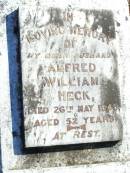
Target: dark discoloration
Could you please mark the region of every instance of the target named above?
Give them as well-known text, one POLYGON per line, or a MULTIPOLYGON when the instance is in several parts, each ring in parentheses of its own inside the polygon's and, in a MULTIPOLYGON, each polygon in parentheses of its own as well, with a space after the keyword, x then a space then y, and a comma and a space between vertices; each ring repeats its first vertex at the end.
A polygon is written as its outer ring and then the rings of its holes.
MULTIPOLYGON (((116 34, 115 36, 115 27, 113 17, 113 13, 111 11, 105 10, 100 11, 92 10, 86 10, 82 9, 79 11, 83 11, 86 15, 86 19, 88 22, 89 15, 93 15, 94 17, 94 21, 92 26, 92 30, 97 30, 99 26, 102 27, 102 31, 107 37, 111 38, 115 38, 116 34)), ((59 26, 63 26, 64 24, 64 22, 61 16, 61 10, 57 8, 51 8, 50 7, 49 12, 51 16, 49 23, 51 23, 59 26)))
POLYGON ((113 74, 112 77, 113 75, 113 80, 118 82, 119 75, 118 70, 118 62, 117 58, 118 58, 116 51, 117 50, 113 50, 111 51, 113 58, 114 56, 113 61, 113 65, 114 71, 113 69, 113 74))
POLYGON ((25 86, 24 87, 23 93, 24 91, 24 96, 28 98, 28 97, 33 98, 36 96, 34 89, 34 85, 32 84, 27 84, 29 85, 25 86))
POLYGON ((36 96, 36 94, 34 90, 34 86, 32 84, 28 84, 28 85, 24 87, 23 91, 23 95, 24 95, 26 101, 25 105, 29 108, 33 108, 32 109, 34 108, 35 109, 40 102, 39 101, 36 96))
POLYGON ((61 16, 61 10, 58 8, 50 8, 49 11, 51 17, 50 18, 49 24, 50 23, 60 26, 63 26, 63 20, 61 16))
POLYGON ((39 97, 42 98, 43 97, 43 93, 44 89, 43 91, 45 85, 44 82, 42 82, 39 87, 39 97))
POLYGON ((40 65, 37 72, 37 78, 39 78, 39 75, 40 77, 43 71, 43 69, 42 65, 40 65))
POLYGON ((111 104, 111 105, 114 104, 118 106, 119 107, 121 106, 120 93, 119 87, 118 82, 119 84, 119 78, 118 67, 117 54, 115 50, 111 51, 111 52, 114 58, 113 59, 112 68, 113 70, 112 74, 112 78, 111 79, 107 79, 102 73, 102 78, 104 82, 105 80, 105 86, 104 84, 101 88, 101 100, 102 104, 108 105, 111 104))
MULTIPOLYGON (((119 142, 118 144, 112 147, 107 148, 102 148, 102 150, 97 150, 90 148, 92 149, 86 150, 81 150, 69 151, 63 152, 51 153, 39 154, 35 154, 35 157, 33 157, 30 155, 29 155, 27 160, 23 163, 23 167, 27 169, 30 168, 29 162, 30 163, 35 163, 35 165, 40 164, 35 162, 36 157, 38 161, 39 157, 41 159, 40 162, 41 164, 44 163, 44 167, 49 167, 66 166, 79 165, 84 164, 97 163, 111 161, 119 160, 119 156, 120 150, 118 149, 120 144, 119 142), (108 157, 103 157, 105 156, 101 153, 104 152, 107 156, 108 157), (115 154, 112 154, 113 153, 115 154)), ((101 146, 103 147, 103 145, 101 146)))
POLYGON ((116 23, 119 28, 120 24, 119 21, 118 23, 117 21, 116 23))
POLYGON ((30 24, 31 22, 32 17, 31 16, 30 12, 29 12, 24 22, 25 26, 30 24))
POLYGON ((128 17, 126 15, 125 20, 128 21, 128 17))
POLYGON ((119 88, 116 82, 112 82, 114 81, 108 79, 104 77, 102 77, 105 82, 105 83, 101 88, 101 104, 107 105, 111 104, 112 105, 114 104, 120 107, 121 105, 120 97, 120 93, 119 88))
MULTIPOLYGON (((38 95, 41 100, 43 96, 43 92, 44 86, 45 86, 44 81, 41 81, 39 86, 39 90, 38 95)), ((40 77, 42 77, 43 73, 43 67, 44 66, 40 65, 37 72, 37 78, 40 82, 40 77)))
POLYGON ((52 49, 55 44, 55 42, 52 42, 50 49, 52 49))
POLYGON ((115 38, 115 27, 113 17, 113 13, 111 11, 101 10, 103 11, 90 10, 92 11, 87 10, 85 11, 86 15, 86 19, 88 20, 88 16, 92 14, 94 15, 94 21, 92 26, 92 30, 94 30, 98 29, 99 26, 103 27, 102 28, 102 32, 107 36, 110 38, 115 38))
POLYGON ((34 109, 36 109, 37 105, 41 103, 41 102, 38 101, 40 100, 34 100, 30 98, 28 100, 28 104, 29 106, 27 107, 34 109))
POLYGON ((83 47, 85 44, 85 39, 82 43, 83 47))

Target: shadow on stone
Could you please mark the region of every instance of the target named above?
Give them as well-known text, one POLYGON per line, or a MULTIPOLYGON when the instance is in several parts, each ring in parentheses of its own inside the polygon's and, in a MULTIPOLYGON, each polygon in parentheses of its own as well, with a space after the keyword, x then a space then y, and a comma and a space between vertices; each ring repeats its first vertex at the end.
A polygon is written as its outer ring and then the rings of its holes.
POLYGON ((23 113, 22 94, 22 78, 21 74, 20 49, 20 34, 19 29, 18 14, 18 10, 15 11, 6 17, 6 27, 7 37, 8 51, 9 69, 10 88, 11 105, 12 121, 12 133, 13 139, 14 153, 17 154, 23 154, 24 142, 24 136, 23 119, 23 113))

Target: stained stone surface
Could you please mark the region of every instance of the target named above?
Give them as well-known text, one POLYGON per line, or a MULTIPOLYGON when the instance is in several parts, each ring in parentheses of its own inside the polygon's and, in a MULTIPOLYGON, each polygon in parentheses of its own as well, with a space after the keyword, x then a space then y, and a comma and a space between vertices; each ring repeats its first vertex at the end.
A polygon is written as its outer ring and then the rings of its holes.
MULTIPOLYGON (((129 129, 130 122, 130 118, 129 114, 130 108, 130 65, 130 25, 127 0, 86 0, 62 0, 64 1, 56 0, 32 0, 28 1, 24 0, 4 0, 0 2, 0 62, 0 106, 1 128, 2 161, 3 171, 5 173, 9 173, 13 172, 18 173, 28 173, 55 172, 91 172, 95 173, 102 172, 124 172, 129 173, 130 167, 129 161, 130 159, 130 127, 129 129), (122 118, 123 136, 122 140, 113 146, 107 146, 106 148, 104 144, 100 145, 96 148, 83 148, 85 149, 80 148, 74 151, 73 150, 58 152, 41 153, 29 154, 22 153, 16 154, 15 151, 16 147, 19 151, 21 144, 18 139, 21 137, 20 134, 13 131, 12 127, 14 124, 16 129, 21 126, 19 122, 22 116, 18 116, 20 109, 16 102, 16 93, 18 93, 18 99, 22 94, 18 92, 21 86, 21 83, 16 83, 13 77, 10 80, 9 71, 9 64, 7 43, 6 22, 6 16, 9 15, 18 9, 22 11, 20 16, 24 15, 24 13, 26 18, 26 10, 31 11, 30 10, 35 12, 37 5, 43 7, 51 8, 50 7, 62 9, 68 8, 69 5, 78 10, 81 9, 89 9, 99 11, 103 9, 112 11, 114 15, 115 29, 116 34, 119 36, 119 51, 116 52, 120 54, 117 59, 118 61, 118 76, 120 89, 121 111, 120 115, 122 118), (13 109, 11 105, 11 100, 14 99, 13 106, 19 110, 12 114, 13 109), (13 93, 10 88, 10 84, 15 83, 13 90, 13 93), (12 97, 9 95, 12 94, 12 97)), ((13 60, 16 59, 16 67, 14 67, 14 60, 10 64, 14 75, 16 71, 15 68, 19 68, 19 57, 16 56, 18 51, 16 51, 15 47, 18 49, 17 41, 14 41, 10 36, 10 42, 14 42, 16 46, 11 46, 11 54, 13 54, 13 60)), ((9 30, 12 30, 12 20, 9 24, 9 30)), ((13 31, 15 38, 17 34, 16 27, 13 31)), ((109 83, 108 87, 111 88, 111 84, 109 83)), ((38 150, 34 149, 35 153, 38 150)), ((118 83, 117 80, 113 82, 118 83)), ((16 18, 13 19, 16 21, 16 18)))
POLYGON ((90 143, 106 141, 117 141, 122 139, 122 125, 120 112, 121 106, 119 81, 118 70, 118 61, 119 57, 118 48, 118 40, 116 35, 114 17, 112 11, 106 10, 97 10, 75 9, 71 7, 64 9, 49 7, 51 8, 43 8, 39 6, 35 9, 27 10, 23 13, 20 13, 21 52, 22 66, 23 99, 24 109, 25 147, 47 146, 84 143, 90 143))

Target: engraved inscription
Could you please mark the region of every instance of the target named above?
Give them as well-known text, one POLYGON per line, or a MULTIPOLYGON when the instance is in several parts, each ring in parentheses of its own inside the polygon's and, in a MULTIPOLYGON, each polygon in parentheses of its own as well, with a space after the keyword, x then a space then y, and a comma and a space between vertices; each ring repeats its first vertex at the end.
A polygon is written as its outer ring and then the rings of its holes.
POLYGON ((73 9, 69 8, 65 9, 53 8, 42 8, 37 12, 25 10, 24 15, 20 16, 21 32, 22 73, 23 87, 24 120, 25 134, 25 143, 26 147, 52 146, 59 145, 99 142, 108 141, 115 141, 120 140, 122 135, 121 117, 121 107, 119 82, 118 63, 117 40, 114 21, 114 17, 111 11, 102 10, 102 11, 79 9, 73 9))

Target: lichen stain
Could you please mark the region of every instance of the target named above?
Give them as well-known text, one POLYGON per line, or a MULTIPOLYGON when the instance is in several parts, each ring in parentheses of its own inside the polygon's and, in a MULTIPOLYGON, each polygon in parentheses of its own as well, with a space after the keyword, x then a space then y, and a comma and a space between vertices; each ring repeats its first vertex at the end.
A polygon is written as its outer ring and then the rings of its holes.
POLYGON ((87 20, 90 14, 93 15, 94 19, 92 26, 92 30, 97 30, 99 26, 102 28, 102 33, 103 33, 110 38, 115 38, 116 34, 115 33, 115 27, 113 15, 112 11, 104 10, 100 11, 92 10, 87 10, 85 11, 86 15, 86 18, 87 20))
POLYGON ((48 22, 59 26, 63 26, 63 20, 61 16, 61 10, 57 8, 50 8, 49 10, 51 18, 50 16, 50 21, 48 22))
POLYGON ((106 85, 102 87, 101 88, 101 104, 105 105, 109 105, 109 104, 113 105, 115 104, 120 107, 121 106, 120 95, 119 88, 117 84, 110 80, 104 79, 107 80, 106 85))
MULTIPOLYGON (((101 85, 100 92, 101 98, 100 100, 102 105, 111 105, 117 107, 119 110, 119 112, 115 111, 114 113, 113 111, 113 115, 116 119, 117 120, 116 125, 119 131, 120 138, 122 138, 123 130, 122 122, 120 112, 121 114, 121 100, 120 93, 119 80, 118 63, 118 58, 117 54, 115 50, 112 50, 111 52, 113 56, 112 63, 111 67, 113 68, 111 78, 106 78, 108 77, 104 75, 106 74, 101 74, 101 77, 105 83, 101 85)), ((111 128, 111 135, 110 139, 113 140, 114 132, 113 128, 112 130, 111 128)))
POLYGON ((36 109, 37 105, 41 103, 38 99, 37 100, 36 94, 34 90, 34 85, 33 84, 29 84, 26 86, 24 86, 23 93, 24 96, 26 101, 25 102, 25 106, 27 106, 29 108, 36 109))

